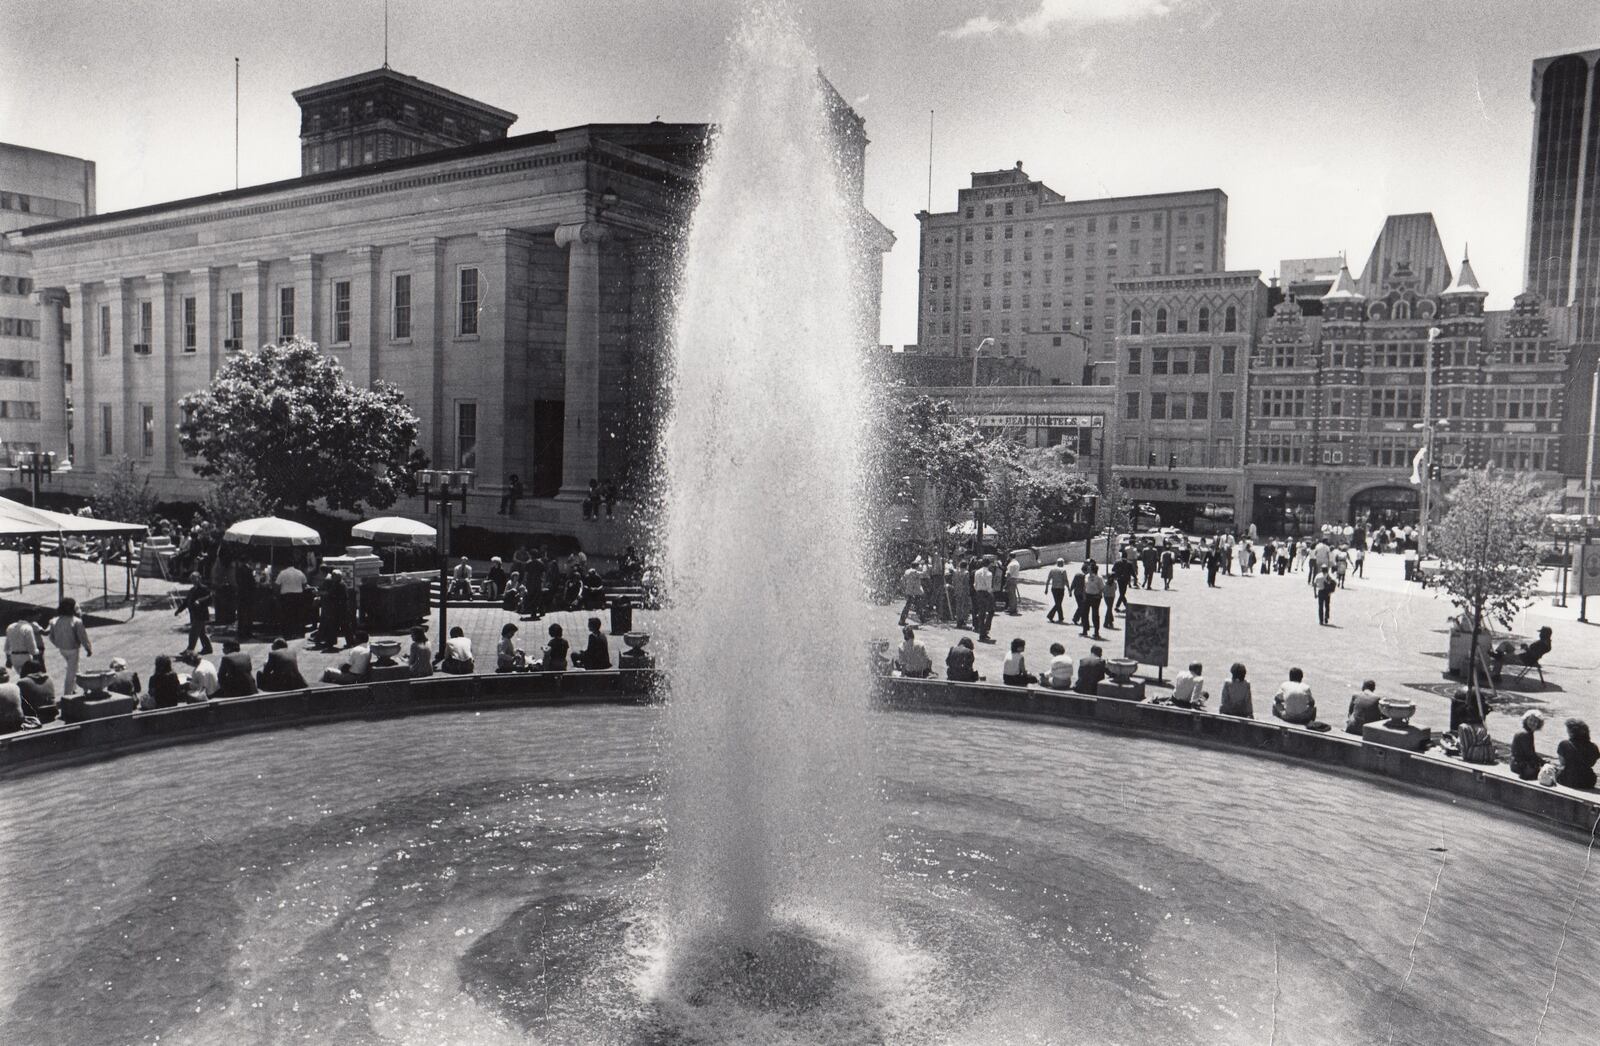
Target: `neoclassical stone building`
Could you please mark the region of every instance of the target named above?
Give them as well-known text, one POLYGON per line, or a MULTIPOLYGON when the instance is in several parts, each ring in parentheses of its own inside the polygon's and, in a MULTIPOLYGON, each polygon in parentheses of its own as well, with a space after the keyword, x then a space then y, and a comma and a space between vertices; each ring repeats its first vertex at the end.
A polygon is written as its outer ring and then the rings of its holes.
MULTIPOLYGON (((72 324, 71 381, 61 388, 75 406, 76 464, 69 484, 88 488, 97 472, 124 455, 144 462, 163 496, 193 497, 203 488, 177 444, 179 398, 206 385, 230 353, 300 334, 339 358, 356 383, 385 379, 401 388, 421 419, 421 445, 438 466, 476 469, 487 523, 507 476, 518 474, 532 497, 520 507, 520 526, 582 534, 578 506, 592 478, 627 486, 636 478, 650 434, 655 381, 665 342, 673 252, 683 226, 710 129, 703 124, 599 124, 505 137, 512 115, 385 68, 302 92, 302 178, 41 226, 20 234, 45 304, 40 319, 44 344, 61 345, 62 324, 72 324)), ((859 118, 838 101, 835 123, 861 163, 867 141, 859 118)))

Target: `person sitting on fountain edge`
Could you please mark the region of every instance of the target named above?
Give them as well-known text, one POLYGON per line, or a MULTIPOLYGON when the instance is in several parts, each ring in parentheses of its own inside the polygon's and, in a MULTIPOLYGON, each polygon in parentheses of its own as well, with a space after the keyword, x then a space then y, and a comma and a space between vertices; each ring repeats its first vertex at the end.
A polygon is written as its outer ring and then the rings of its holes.
POLYGON ((1067 654, 1065 646, 1058 642, 1050 644, 1049 650, 1052 656, 1047 673, 1040 680, 1041 684, 1053 689, 1068 690, 1072 688, 1075 664, 1074 660, 1067 654))
POLYGON ((982 681, 984 677, 975 671, 975 651, 972 639, 968 637, 962 637, 949 649, 946 659, 946 678, 951 681, 964 682, 975 682, 982 681))
POLYGON ((1299 725, 1308 725, 1316 719, 1316 708, 1310 685, 1303 682, 1304 676, 1302 669, 1294 667, 1289 670, 1287 681, 1281 684, 1273 699, 1272 714, 1288 723, 1299 725))
POLYGON ((279 637, 274 640, 268 653, 263 668, 257 673, 256 680, 259 689, 266 692, 283 692, 308 688, 308 684, 301 672, 295 652, 290 648, 286 639, 279 637))
POLYGON ((587 622, 588 628, 587 642, 584 650, 572 653, 572 661, 575 666, 588 670, 604 670, 612 667, 608 639, 601 630, 601 619, 597 617, 590 617, 587 622))
POLYGON ((903 676, 910 678, 928 678, 932 673, 932 662, 924 644, 918 639, 914 629, 908 626, 902 629, 903 643, 896 653, 894 664, 903 676))
POLYGON ((1360 692, 1352 695, 1347 713, 1345 732, 1360 736, 1366 724, 1383 720, 1385 717, 1379 706, 1380 699, 1376 692, 1376 684, 1374 680, 1368 679, 1363 681, 1360 692))
POLYGON ((1012 640, 1010 644, 1010 653, 1004 662, 1002 676, 1004 684, 1015 686, 1027 686, 1037 682, 1036 677, 1028 672, 1025 659, 1025 640, 1019 637, 1012 640))
POLYGON ((1073 686, 1074 692, 1093 696, 1097 694, 1099 684, 1106 678, 1107 671, 1101 646, 1095 645, 1090 647, 1090 655, 1081 659, 1078 663, 1076 679, 1073 686))
POLYGON ((347 647, 345 659, 337 666, 326 669, 322 678, 323 682, 345 685, 364 683, 369 678, 371 667, 371 654, 369 637, 366 632, 357 630, 353 635, 354 645, 347 647))

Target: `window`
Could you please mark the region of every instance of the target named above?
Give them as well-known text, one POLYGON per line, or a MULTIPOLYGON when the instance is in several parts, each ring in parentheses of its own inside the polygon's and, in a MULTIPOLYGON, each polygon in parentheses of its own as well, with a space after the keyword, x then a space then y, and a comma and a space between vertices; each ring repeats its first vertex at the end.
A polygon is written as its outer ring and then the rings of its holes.
POLYGON ((110 404, 102 403, 99 410, 100 418, 101 452, 103 456, 110 456, 114 454, 113 408, 110 404))
POLYGON ((29 379, 37 379, 37 365, 35 361, 29 360, 4 358, 0 360, 0 378, 29 379))
POLYGON ((197 349, 197 299, 193 297, 186 297, 182 299, 183 351, 187 353, 194 353, 197 349))
MULTIPOLYGON (((1004 205, 1004 216, 1012 216, 1014 213, 1014 206, 1013 202, 1006 202, 1004 205)), ((1010 235, 1009 230, 1006 235, 1010 235)))
POLYGON ((0 419, 39 420, 39 403, 35 401, 0 401, 0 419))
POLYGON ((155 438, 155 418, 153 405, 140 403, 141 445, 143 456, 150 457, 153 453, 155 438))
POLYGON ((456 469, 476 469, 477 407, 476 402, 458 402, 456 424, 456 469))
POLYGON ((1200 392, 1192 394, 1190 417, 1197 420, 1208 419, 1209 398, 1207 393, 1200 392))
POLYGON ((411 338, 411 277, 409 273, 396 273, 393 278, 392 309, 392 325, 393 337, 399 341, 411 338))
POLYGON ((1195 374, 1204 374, 1210 372, 1210 346, 1201 346, 1194 349, 1194 365, 1193 370, 1195 374))
POLYGON ((1176 331, 1179 333, 1186 333, 1188 330, 1188 318, 1187 314, 1181 314, 1176 317, 1176 331))
POLYGON ((103 357, 111 355, 112 330, 111 325, 111 310, 109 305, 101 305, 99 311, 99 332, 98 354, 103 357))
POLYGON ((1492 392, 1492 413, 1494 417, 1511 420, 1542 419, 1550 417, 1550 408, 1553 389, 1549 388, 1512 387, 1508 388, 1495 388, 1492 392))
POLYGON ((138 342, 145 347, 145 351, 148 352, 153 342, 153 304, 149 299, 138 301, 139 329, 139 335, 138 342))
POLYGON ((469 336, 478 335, 479 309, 479 270, 474 267, 462 267, 458 274, 458 335, 469 336))
POLYGON ((1190 365, 1189 350, 1180 348, 1172 351, 1172 363, 1171 374, 1176 375, 1187 375, 1190 371, 1190 365))
POLYGON ((1198 311, 1197 316, 1197 323, 1196 330, 1201 333, 1210 332, 1210 308, 1202 306, 1198 311))
POLYGON ((351 285, 349 281, 336 281, 333 285, 333 324, 332 341, 337 344, 348 343, 351 339, 351 285))
POLYGON ((1014 238, 1014 226, 1008 225, 1004 227, 1003 234, 1003 239, 1010 240, 1014 238))
POLYGON ((1231 374, 1235 373, 1236 361, 1236 349, 1232 346, 1223 346, 1222 350, 1220 372, 1223 374, 1231 374))
POLYGON ((970 227, 964 230, 963 238, 963 242, 968 243, 973 242, 973 231, 970 227))
POLYGON ((1152 363, 1151 374, 1156 375, 1166 375, 1169 370, 1169 360, 1170 350, 1163 348, 1152 348, 1152 363))
POLYGON ((279 313, 278 332, 280 341, 286 341, 292 338, 295 332, 295 288, 291 286, 280 286, 279 291, 279 313))
POLYGON ((1163 306, 1156 311, 1156 324, 1155 333, 1160 334, 1167 333, 1168 327, 1168 316, 1167 311, 1163 306))
POLYGON ((1160 392, 1152 392, 1150 406, 1150 418, 1159 420, 1167 418, 1167 394, 1160 392))
POLYGON ((1126 369, 1126 373, 1130 375, 1139 375, 1142 371, 1142 350, 1138 347, 1130 347, 1128 354, 1126 369))
POLYGON ((1218 395, 1218 418, 1224 420, 1231 420, 1234 416, 1234 393, 1230 391, 1220 391, 1218 395))
POLYGON ((1004 248, 1002 260, 1005 263, 1011 263, 1013 260, 1013 250, 1010 248, 1004 248))
POLYGON ((1171 396, 1169 407, 1169 415, 1172 420, 1186 420, 1188 416, 1188 403, 1182 393, 1171 396))
POLYGON ((1128 392, 1125 396, 1125 402, 1124 417, 1130 419, 1136 419, 1140 418, 1141 396, 1140 392, 1128 392))
POLYGON ((1308 390, 1301 388, 1272 388, 1260 390, 1259 412, 1262 417, 1277 418, 1305 417, 1307 413, 1308 390))
POLYGON ((1086 220, 1086 233, 1093 234, 1097 232, 1097 218, 1091 217, 1086 220))
POLYGON ((1237 329, 1237 311, 1235 306, 1231 305, 1226 307, 1224 314, 1224 332, 1235 332, 1237 329))

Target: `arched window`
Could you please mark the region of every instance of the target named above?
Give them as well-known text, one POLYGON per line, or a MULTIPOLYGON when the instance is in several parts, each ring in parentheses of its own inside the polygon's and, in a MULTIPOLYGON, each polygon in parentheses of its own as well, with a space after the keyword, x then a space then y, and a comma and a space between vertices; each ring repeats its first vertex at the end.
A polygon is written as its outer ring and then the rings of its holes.
POLYGON ((1226 307, 1224 315, 1224 332, 1235 332, 1237 329, 1237 311, 1235 305, 1230 305, 1226 307))
POLYGON ((1203 306, 1199 308, 1197 316, 1197 332, 1210 332, 1210 311, 1208 307, 1203 306))
POLYGON ((1138 308, 1134 308, 1130 313, 1129 328, 1130 335, 1138 335, 1142 333, 1142 310, 1138 308))
POLYGON ((1168 327, 1168 314, 1166 308, 1162 307, 1157 309, 1155 322, 1156 324, 1155 332, 1158 334, 1167 333, 1168 327))
POLYGON ((1402 300, 1395 303, 1393 311, 1393 319, 1398 320, 1405 320, 1410 319, 1410 305, 1406 302, 1402 300))

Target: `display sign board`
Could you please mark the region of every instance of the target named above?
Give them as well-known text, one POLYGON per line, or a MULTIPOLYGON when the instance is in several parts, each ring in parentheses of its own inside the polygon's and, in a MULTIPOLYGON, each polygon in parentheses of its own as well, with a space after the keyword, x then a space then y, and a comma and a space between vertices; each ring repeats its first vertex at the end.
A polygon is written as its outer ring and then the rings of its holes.
POLYGON ((1163 668, 1168 664, 1170 631, 1170 607, 1129 603, 1125 609, 1123 622, 1125 646, 1123 656, 1140 664, 1163 668))
POLYGON ((1590 545, 1586 544, 1574 548, 1578 578, 1579 594, 1585 596, 1600 596, 1600 545, 1590 545))
POLYGON ((974 418, 981 427, 989 428, 1006 427, 1039 428, 1104 428, 1104 415, 1075 415, 1042 413, 1034 414, 1020 414, 981 414, 974 418))

